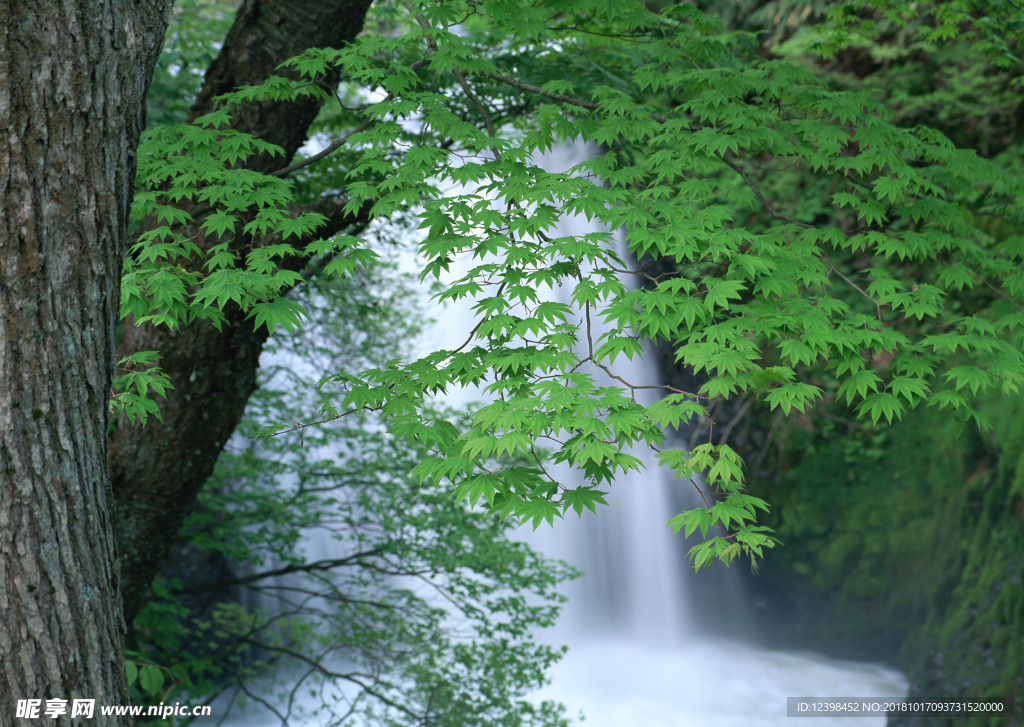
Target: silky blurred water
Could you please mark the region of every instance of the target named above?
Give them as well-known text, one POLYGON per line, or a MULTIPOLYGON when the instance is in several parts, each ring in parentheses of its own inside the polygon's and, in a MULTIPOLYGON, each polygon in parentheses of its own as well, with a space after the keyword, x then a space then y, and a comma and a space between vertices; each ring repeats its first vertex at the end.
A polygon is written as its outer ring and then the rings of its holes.
MULTIPOLYGON (((720 577, 714 595, 700 603, 690 596, 692 579, 712 576, 692 573, 685 562, 686 542, 665 525, 681 506, 699 507, 699 500, 692 483, 677 481, 671 473, 658 465, 651 450, 631 452, 645 462, 644 471, 619 477, 612 486, 608 506, 578 519, 572 514, 552 527, 520 528, 520 537, 548 555, 568 561, 586 574, 565 589, 570 599, 556 628, 545 640, 569 645, 568 654, 552 673, 552 683, 535 697, 565 702, 571 716, 582 715, 591 727, 766 727, 793 723, 787 715, 787 697, 852 697, 902 699, 908 686, 901 672, 881 665, 832 660, 815 654, 765 650, 736 639, 753 631, 740 584, 720 577), (703 633, 699 613, 727 614, 729 640, 703 633)), ((438 325, 426 334, 424 348, 453 348, 462 344, 476 323, 466 301, 437 309, 438 325)), ((580 144, 557 147, 539 163, 549 171, 566 171, 596 152, 595 147, 580 144)), ((656 384, 663 378, 649 357, 617 360, 616 373, 633 383, 656 384)), ((583 234, 596 228, 582 218, 566 218, 550 236, 583 234)), ((564 466, 548 470, 570 487, 581 477, 564 466)), ((481 397, 478 391, 452 391, 448 400, 459 404, 481 397)), ((845 717, 812 717, 812 726, 849 724, 845 717)), ((885 724, 885 716, 860 717, 856 724, 873 727, 885 724)), ((590 369, 600 386, 615 383, 597 370, 590 369)), ((569 291, 553 291, 552 298, 569 303, 569 291)), ((593 315, 595 341, 600 334, 600 315, 593 315)), ((457 277, 461 263, 455 261, 451 276, 457 277)))

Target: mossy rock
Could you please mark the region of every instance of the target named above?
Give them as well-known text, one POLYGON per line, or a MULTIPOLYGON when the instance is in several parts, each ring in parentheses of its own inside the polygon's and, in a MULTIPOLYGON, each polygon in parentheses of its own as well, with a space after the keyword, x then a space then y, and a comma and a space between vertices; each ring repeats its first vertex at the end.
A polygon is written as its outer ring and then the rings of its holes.
MULTIPOLYGON (((759 576, 751 580, 755 605, 763 605, 767 635, 774 644, 814 649, 846 658, 882 659, 899 666, 909 673, 913 698, 989 700, 1023 696, 1024 660, 1024 398, 988 402, 983 407, 993 427, 986 435, 979 434, 930 409, 917 412, 885 432, 784 432, 780 459, 791 465, 772 480, 753 481, 754 491, 774 504, 772 522, 783 544, 764 563, 759 576)), ((1019 716, 904 716, 890 723, 923 727, 974 727, 1021 724, 1019 716)))

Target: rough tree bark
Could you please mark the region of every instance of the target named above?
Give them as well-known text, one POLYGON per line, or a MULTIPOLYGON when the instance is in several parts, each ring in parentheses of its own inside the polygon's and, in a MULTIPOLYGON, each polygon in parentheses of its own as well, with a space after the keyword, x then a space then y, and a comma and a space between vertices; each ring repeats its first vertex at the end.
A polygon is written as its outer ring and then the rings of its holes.
MULTIPOLYGON (((135 152, 143 123, 145 96, 164 37, 172 1, 0 0, 0 617, 0 724, 13 724, 17 699, 96 699, 98 704, 127 703, 122 617, 106 451, 107 402, 114 361, 120 275, 135 168, 135 152)), ((111 718, 102 724, 132 724, 130 717, 111 718)), ((68 715, 55 723, 70 725, 68 715)))
MULTIPOLYGON (((161 352, 161 365, 174 387, 160 404, 163 421, 152 419, 143 427, 134 427, 122 420, 110 436, 109 462, 117 507, 118 546, 123 563, 122 586, 128 623, 149 598, 152 579, 161 567, 174 537, 200 489, 210 475, 219 454, 241 418, 247 400, 255 388, 258 359, 267 335, 257 330, 239 313, 230 314, 221 332, 203 321, 179 330, 127 324, 118 351, 119 356, 149 349, 161 352)), ((192 117, 211 111, 216 97, 241 85, 257 84, 276 72, 278 64, 310 47, 337 47, 353 39, 360 31, 371 0, 246 0, 240 8, 219 55, 210 68, 192 117)), ((251 104, 235 115, 234 127, 284 148, 286 158, 261 156, 250 159, 245 166, 267 173, 285 166, 304 141, 320 105, 308 98, 296 102, 251 104)), ((340 212, 342 202, 326 200, 316 208, 329 217, 329 225, 317 234, 330 235, 356 222, 340 212)), ((306 261, 292 258, 288 265, 300 268, 306 261)), ((206 243, 200 234, 194 241, 202 247, 206 243)))

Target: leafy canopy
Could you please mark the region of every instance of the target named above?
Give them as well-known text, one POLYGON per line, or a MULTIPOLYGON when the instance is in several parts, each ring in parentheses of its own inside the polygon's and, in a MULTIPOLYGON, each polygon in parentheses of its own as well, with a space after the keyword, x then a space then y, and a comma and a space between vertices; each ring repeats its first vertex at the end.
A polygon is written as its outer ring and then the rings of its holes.
POLYGON ((411 214, 418 220, 423 277, 444 280, 440 301, 471 299, 476 319, 462 347, 327 377, 318 419, 374 412, 392 434, 427 448, 414 471, 425 484, 451 486, 460 498, 536 524, 598 505, 617 473, 642 466, 630 449, 649 446, 680 479, 702 478, 707 506, 672 518, 673 530, 724 530, 691 550, 694 565, 761 553, 775 542, 755 517, 767 504, 743 492, 743 464, 729 445, 710 441, 687 452, 670 446, 665 431, 702 418, 713 399, 753 394, 783 412, 803 413, 826 398, 839 399, 872 424, 895 421, 913 406, 928 405, 977 422, 971 401, 978 394, 1016 391, 1024 378, 1020 180, 928 128, 894 126, 881 104, 860 93, 838 91, 788 60, 759 58, 751 36, 727 31, 689 4, 649 11, 640 2, 480 0, 472 2, 405 0, 376 8, 395 33, 367 32, 345 49, 314 49, 286 63, 302 80, 273 79, 227 96, 221 109, 190 124, 151 132, 140 155, 136 215, 163 220, 136 243, 124 277, 124 310, 137 318, 174 327, 202 317, 220 325, 226 306, 237 306, 266 329, 300 326, 303 308, 283 295, 302 277, 279 262, 292 254, 318 257, 326 274, 346 276, 378 259, 368 234, 295 245, 322 220, 288 210, 297 188, 289 180, 344 158, 347 211, 380 219, 411 214), (235 167, 247 154, 275 151, 230 127, 231 108, 252 99, 328 93, 316 82, 336 67, 346 84, 335 101, 348 125, 321 154, 269 177, 235 167), (654 344, 671 346, 677 363, 705 376, 693 391, 622 377, 621 364, 654 344), (427 411, 431 398, 459 386, 480 386, 490 398, 466 424, 427 411), (598 145, 601 152, 570 169, 544 170, 540 155, 574 139, 598 145), (201 249, 180 231, 191 216, 176 204, 184 199, 209 206, 201 228, 218 243, 201 249), (555 228, 566 213, 597 221, 605 231, 566 237, 555 228), (580 486, 553 481, 544 470, 547 459, 571 464, 585 475, 580 486), (797 173, 803 181, 799 198, 773 182, 797 173), (637 395, 651 386, 665 395, 650 404, 637 395), (827 386, 808 383, 810 369, 823 372, 827 386), (980 221, 995 217, 1006 223, 996 233, 980 221), (619 248, 612 230, 620 230, 629 253, 619 248), (569 303, 557 302, 555 288, 567 290, 569 303), (200 256, 201 268, 180 264, 200 256))

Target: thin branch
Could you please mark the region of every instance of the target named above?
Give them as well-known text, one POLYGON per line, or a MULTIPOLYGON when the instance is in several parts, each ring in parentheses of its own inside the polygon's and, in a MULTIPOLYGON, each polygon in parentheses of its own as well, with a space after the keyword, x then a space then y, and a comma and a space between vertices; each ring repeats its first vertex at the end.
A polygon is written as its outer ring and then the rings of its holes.
MULTIPOLYGON (((331 154, 338 149, 345 145, 352 136, 365 130, 374 121, 374 117, 368 117, 354 129, 330 144, 319 152, 305 159, 273 172, 268 176, 283 177, 287 176, 293 172, 310 165, 331 154)), ((388 94, 384 101, 393 99, 393 94, 388 94)))
POLYGON ((721 158, 723 162, 741 176, 746 184, 769 213, 774 217, 805 229, 814 229, 814 225, 800 221, 792 217, 783 214, 777 211, 772 204, 763 194, 756 183, 742 168, 728 157, 728 155, 723 155, 721 158))
POLYGON ((880 323, 882 322, 881 304, 875 300, 872 296, 836 268, 828 254, 823 252, 824 257, 829 266, 830 270, 856 290, 863 296, 876 306, 876 316, 880 323))
MULTIPOLYGON (((527 83, 493 72, 486 72, 479 74, 488 78, 513 87, 567 104, 590 110, 600 110, 600 106, 593 102, 577 97, 565 94, 546 91, 540 87, 527 83)), ((646 112, 650 118, 660 123, 668 123, 669 119, 653 112, 646 112)))
POLYGON ((404 705, 398 703, 378 691, 370 684, 364 683, 363 679, 371 679, 377 682, 377 677, 371 674, 363 674, 356 672, 336 672, 328 669, 320 662, 304 654, 282 646, 253 643, 273 651, 290 657, 308 665, 313 670, 328 678, 345 680, 355 684, 367 693, 389 706, 404 713, 418 721, 422 717, 404 705))
POLYGON ((177 594, 188 594, 204 592, 220 588, 247 585, 262 580, 281 576, 293 573, 329 570, 340 566, 357 565, 362 565, 359 559, 365 557, 380 555, 382 551, 374 550, 360 552, 344 558, 324 560, 298 565, 291 565, 272 570, 237 578, 223 579, 173 591, 177 594))
POLYGON ((996 287, 985 278, 971 269, 972 274, 997 295, 1008 301, 1012 305, 1019 311, 1024 310, 1016 299, 1010 297, 996 287))

